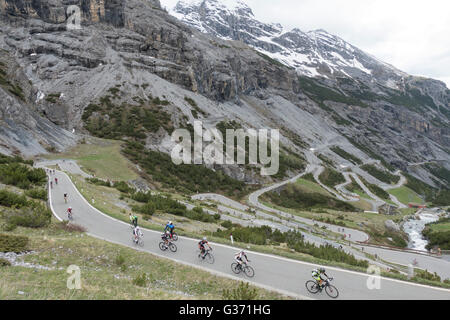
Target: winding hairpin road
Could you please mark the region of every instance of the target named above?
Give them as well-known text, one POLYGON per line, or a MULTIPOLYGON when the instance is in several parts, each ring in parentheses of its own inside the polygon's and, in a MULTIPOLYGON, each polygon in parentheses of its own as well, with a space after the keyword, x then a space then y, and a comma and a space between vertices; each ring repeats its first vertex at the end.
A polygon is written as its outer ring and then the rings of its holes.
MULTIPOLYGON (((131 241, 131 232, 128 224, 110 217, 96 209, 80 194, 76 187, 65 173, 56 170, 56 174, 49 177, 58 179, 58 184, 49 189, 49 201, 52 212, 60 220, 65 219, 65 213, 68 205, 73 208, 74 222, 86 228, 89 235, 119 245, 131 247, 144 252, 167 258, 180 263, 198 268, 218 275, 250 282, 255 285, 269 289, 301 299, 329 299, 325 294, 321 294, 313 296, 306 291, 305 282, 311 279, 311 270, 318 266, 313 264, 255 252, 247 251, 251 264, 255 269, 256 273, 253 279, 233 275, 230 266, 233 261, 233 256, 239 249, 234 247, 220 244, 212 243, 216 260, 213 265, 199 264, 196 253, 198 240, 183 237, 176 243, 179 250, 175 253, 161 252, 158 246, 160 240, 161 232, 143 229, 145 244, 143 248, 136 248, 131 241), (69 204, 64 204, 63 193, 69 193, 69 204)), ((372 300, 389 299, 387 300, 406 299, 416 300, 431 299, 450 300, 450 290, 422 285, 381 277, 378 289, 369 289, 368 283, 373 283, 367 274, 331 267, 327 267, 327 273, 334 277, 334 284, 339 290, 340 294, 339 299, 372 300)))

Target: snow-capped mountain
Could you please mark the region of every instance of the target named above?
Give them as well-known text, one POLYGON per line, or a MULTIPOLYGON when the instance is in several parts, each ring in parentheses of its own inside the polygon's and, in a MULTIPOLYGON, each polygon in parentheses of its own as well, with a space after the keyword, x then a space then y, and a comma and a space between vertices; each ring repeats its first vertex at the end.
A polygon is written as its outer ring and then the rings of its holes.
POLYGON ((406 74, 355 47, 338 37, 323 30, 304 32, 299 29, 287 30, 280 24, 270 24, 261 22, 256 19, 250 7, 241 0, 181 0, 170 12, 173 16, 203 32, 228 40, 236 40, 244 42, 260 52, 288 66, 295 68, 301 74, 306 76, 331 78, 346 77, 371 81, 396 89, 400 86, 406 74))

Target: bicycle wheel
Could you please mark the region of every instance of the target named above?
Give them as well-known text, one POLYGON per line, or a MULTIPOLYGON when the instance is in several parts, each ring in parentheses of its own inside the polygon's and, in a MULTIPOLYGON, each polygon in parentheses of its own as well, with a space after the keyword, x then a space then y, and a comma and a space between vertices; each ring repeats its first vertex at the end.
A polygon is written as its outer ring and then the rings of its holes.
POLYGON ((143 239, 139 239, 139 246, 144 247, 144 243, 143 239))
POLYGON ((247 276, 251 278, 252 277, 254 277, 255 273, 253 268, 249 266, 245 266, 244 268, 244 272, 247 276))
POLYGON ((178 235, 175 233, 174 232, 172 237, 173 241, 178 241, 178 235))
POLYGON ((159 248, 163 251, 165 251, 169 248, 163 243, 165 242, 160 242, 159 244, 159 248))
POLYGON ((311 280, 310 280, 306 282, 305 285, 307 289, 310 293, 315 294, 319 291, 319 288, 316 282, 311 280))
POLYGON ((172 252, 176 252, 177 250, 177 248, 175 244, 171 243, 170 242, 169 247, 172 252))
POLYGON ((236 274, 238 274, 243 270, 240 267, 240 265, 236 263, 232 263, 231 266, 232 271, 236 274))
POLYGON ((325 291, 329 297, 336 299, 339 295, 338 289, 332 285, 329 285, 325 287, 325 291))
POLYGON ((205 259, 209 264, 213 264, 215 261, 215 260, 214 256, 210 253, 208 253, 205 258, 205 259))

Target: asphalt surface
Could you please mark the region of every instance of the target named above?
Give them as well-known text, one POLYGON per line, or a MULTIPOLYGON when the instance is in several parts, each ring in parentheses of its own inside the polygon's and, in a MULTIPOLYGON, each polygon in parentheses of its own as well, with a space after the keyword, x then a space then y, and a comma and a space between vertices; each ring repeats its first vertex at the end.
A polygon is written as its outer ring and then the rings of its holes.
MULTIPOLYGON (((158 246, 160 239, 161 233, 149 230, 143 230, 145 244, 143 248, 137 247, 131 242, 132 232, 129 225, 105 215, 94 208, 83 198, 66 174, 57 171, 55 175, 50 176, 53 180, 56 176, 59 181, 50 191, 50 201, 52 210, 59 219, 66 219, 66 212, 68 205, 73 208, 74 223, 85 227, 89 235, 114 243, 135 248, 142 251, 164 257, 188 265, 194 266, 210 272, 235 279, 248 280, 256 285, 270 289, 275 289, 283 293, 292 295, 298 298, 330 299, 324 292, 314 295, 308 293, 305 287, 305 282, 311 279, 311 270, 318 265, 247 251, 252 266, 255 270, 255 278, 248 279, 243 275, 235 276, 232 272, 230 266, 233 261, 233 256, 239 249, 228 246, 210 243, 214 250, 215 263, 211 265, 198 261, 197 252, 197 239, 181 238, 176 244, 179 250, 175 253, 161 251, 158 246), (63 193, 68 193, 69 203, 64 204, 63 193)), ((405 299, 420 300, 427 299, 435 299, 450 300, 450 290, 418 285, 392 279, 380 278, 379 288, 370 290, 368 286, 369 275, 330 267, 326 267, 328 275, 335 277, 333 283, 339 290, 340 294, 339 299, 362 299, 371 300, 386 299, 390 300, 405 299)))

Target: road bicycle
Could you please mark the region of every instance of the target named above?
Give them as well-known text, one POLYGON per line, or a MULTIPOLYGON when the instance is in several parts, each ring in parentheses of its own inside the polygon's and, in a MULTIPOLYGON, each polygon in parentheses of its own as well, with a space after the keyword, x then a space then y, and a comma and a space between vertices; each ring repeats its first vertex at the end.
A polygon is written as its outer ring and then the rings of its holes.
MULTIPOLYGON (((176 241, 178 241, 178 236, 176 232, 173 232, 172 237, 171 235, 171 240, 176 241)), ((170 237, 170 234, 169 235, 170 237)))
POLYGON ((235 262, 231 264, 231 268, 234 273, 237 274, 244 272, 244 274, 251 278, 254 277, 255 273, 254 269, 246 263, 244 262, 241 264, 235 262))
POLYGON ((73 216, 72 212, 67 212, 68 216, 68 219, 71 221, 73 221, 73 216))
POLYGON ((305 283, 305 285, 308 291, 313 294, 317 294, 319 292, 323 292, 321 291, 325 289, 325 291, 329 297, 336 299, 339 295, 339 293, 338 289, 334 286, 329 283, 334 279, 332 278, 328 278, 330 279, 325 280, 323 285, 321 286, 320 287, 317 281, 310 280, 305 283))
POLYGON ((205 261, 209 263, 209 264, 213 264, 215 261, 215 259, 211 252, 213 250, 211 249, 207 249, 203 255, 200 250, 199 254, 198 252, 198 257, 200 261, 205 261))
POLYGON ((167 244, 164 242, 160 242, 159 244, 159 248, 163 251, 165 251, 169 249, 171 250, 169 251, 176 252, 177 250, 177 249, 176 245, 171 242, 168 242, 167 244))

